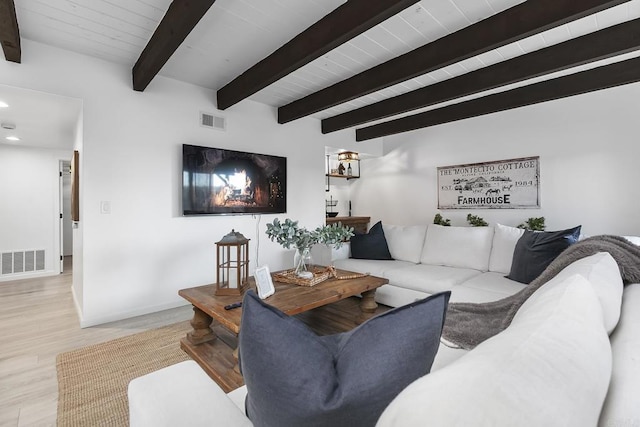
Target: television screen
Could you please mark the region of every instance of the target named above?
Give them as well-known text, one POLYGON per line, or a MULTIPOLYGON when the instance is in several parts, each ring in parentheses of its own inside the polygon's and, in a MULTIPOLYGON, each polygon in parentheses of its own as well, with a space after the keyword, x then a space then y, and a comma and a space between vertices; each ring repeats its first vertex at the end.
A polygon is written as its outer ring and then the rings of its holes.
POLYGON ((183 144, 183 175, 182 201, 183 215, 286 213, 286 158, 282 157, 183 144))

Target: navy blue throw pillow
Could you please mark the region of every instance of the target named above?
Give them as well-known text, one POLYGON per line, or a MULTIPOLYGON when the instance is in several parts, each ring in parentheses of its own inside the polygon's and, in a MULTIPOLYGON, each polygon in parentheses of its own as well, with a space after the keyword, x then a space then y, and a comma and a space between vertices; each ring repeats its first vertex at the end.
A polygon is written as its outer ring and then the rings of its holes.
POLYGON ((351 258, 381 260, 392 260, 381 222, 380 221, 373 225, 367 234, 355 234, 350 240, 351 258))
POLYGON ((512 264, 510 272, 507 278, 523 283, 528 284, 539 276, 554 259, 563 251, 571 245, 578 241, 580 235, 581 225, 573 228, 565 230, 552 232, 537 232, 526 230, 520 238, 515 246, 512 264))
POLYGON ((441 293, 389 311, 374 317, 348 332, 327 336, 319 336, 298 319, 287 315, 259 299, 254 291, 248 291, 243 300, 242 326, 239 336, 239 364, 247 387, 246 412, 255 427, 328 427, 373 427, 383 411, 400 392, 416 379, 429 373, 438 348, 450 292, 441 293))

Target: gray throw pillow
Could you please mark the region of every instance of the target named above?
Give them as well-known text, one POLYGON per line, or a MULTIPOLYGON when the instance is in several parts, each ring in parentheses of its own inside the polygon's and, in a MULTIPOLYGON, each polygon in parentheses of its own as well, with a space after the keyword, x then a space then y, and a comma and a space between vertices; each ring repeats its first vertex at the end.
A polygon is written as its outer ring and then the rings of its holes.
POLYGON ((506 277, 512 280, 527 284, 536 279, 559 254, 571 245, 578 241, 580 235, 581 225, 570 229, 560 231, 548 232, 537 232, 526 230, 516 244, 510 273, 506 277))
POLYGON ((261 301, 253 291, 248 291, 243 300, 242 326, 239 338, 239 363, 248 392, 245 404, 248 416, 256 427, 373 426, 387 405, 410 383, 429 372, 438 348, 450 292, 441 293, 389 311, 372 318, 349 332, 327 336, 319 336, 300 321, 261 301))

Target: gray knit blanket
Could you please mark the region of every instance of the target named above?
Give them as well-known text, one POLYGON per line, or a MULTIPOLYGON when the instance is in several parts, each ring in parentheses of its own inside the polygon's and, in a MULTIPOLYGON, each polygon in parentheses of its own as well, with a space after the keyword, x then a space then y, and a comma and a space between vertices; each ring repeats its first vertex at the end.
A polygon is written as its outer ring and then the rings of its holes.
POLYGON ((619 236, 604 235, 587 238, 572 245, 566 249, 534 280, 525 288, 513 295, 497 301, 485 303, 450 303, 448 307, 442 336, 444 345, 471 350, 482 342, 507 328, 520 307, 535 291, 554 277, 567 266, 575 261, 599 252, 608 252, 617 262, 624 284, 640 282, 640 247, 619 236))

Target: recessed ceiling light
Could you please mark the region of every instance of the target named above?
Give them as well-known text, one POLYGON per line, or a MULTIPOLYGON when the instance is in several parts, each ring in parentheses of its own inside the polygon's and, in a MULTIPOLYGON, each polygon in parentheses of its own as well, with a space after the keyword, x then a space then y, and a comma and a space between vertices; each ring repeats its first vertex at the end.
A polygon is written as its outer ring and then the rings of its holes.
POLYGON ((16 136, 9 136, 5 138, 8 140, 13 141, 20 141, 20 138, 16 136))
POLYGON ((6 103, 7 102, 0 101, 0 108, 6 108, 10 106, 6 103))

